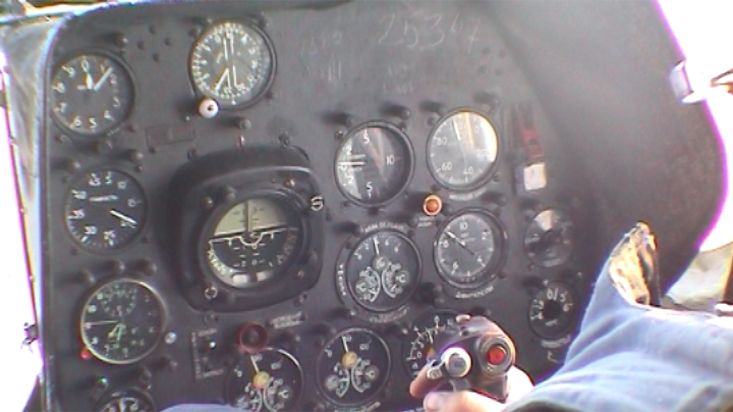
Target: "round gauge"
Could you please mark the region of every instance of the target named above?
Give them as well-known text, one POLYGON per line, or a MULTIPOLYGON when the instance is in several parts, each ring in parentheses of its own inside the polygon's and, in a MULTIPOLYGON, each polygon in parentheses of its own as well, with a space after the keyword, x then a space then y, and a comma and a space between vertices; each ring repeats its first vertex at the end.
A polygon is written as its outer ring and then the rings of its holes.
POLYGON ((61 127, 75 133, 83 135, 98 135, 109 131, 117 126, 128 117, 133 106, 134 94, 133 82, 128 70, 116 59, 106 55, 93 53, 79 55, 68 60, 55 69, 51 82, 50 104, 52 116, 61 127))
POLYGON ((506 236, 504 231, 496 219, 484 211, 470 210, 452 217, 441 229, 434 243, 434 259, 439 273, 448 283, 461 288, 472 288, 489 281, 501 263, 506 236))
POLYGON ((317 380, 320 390, 329 401, 339 406, 359 406, 368 402, 381 391, 388 379, 390 372, 390 359, 389 350, 384 341, 372 331, 359 328, 352 328, 342 332, 328 342, 318 357, 317 366, 317 380))
POLYGON ((85 173, 73 181, 67 195, 65 210, 66 225, 74 240, 87 249, 96 252, 114 250, 129 244, 141 232, 146 216, 146 205, 142 187, 134 178, 127 174, 113 169, 95 169, 85 173))
POLYGON ((436 349, 434 346, 434 338, 437 333, 443 331, 448 324, 455 322, 456 312, 444 310, 425 313, 416 319, 409 330, 409 334, 404 340, 402 349, 403 363, 407 371, 413 378, 416 377, 425 364, 432 360, 436 354, 436 349))
POLYGON ((409 181, 412 171, 413 158, 412 149, 406 136, 398 129, 391 125, 380 123, 369 123, 356 128, 349 133, 338 149, 335 164, 335 174, 338 185, 346 197, 358 203, 365 205, 379 205, 387 203, 403 191, 409 181))
POLYGON ((230 108, 242 106, 252 103, 264 93, 271 83, 275 69, 275 59, 269 39, 259 28, 241 23, 228 21, 215 24, 206 30, 194 44, 190 60, 190 70, 194 86, 202 94, 213 99, 223 108, 230 108))
POLYGON ((87 300, 82 309, 80 323, 81 338, 88 351, 102 361, 112 364, 129 364, 142 359, 153 351, 159 341, 163 331, 165 319, 163 304, 157 294, 147 284, 131 279, 118 279, 105 284, 96 289, 87 300))
POLYGON ((204 247, 204 260, 217 279, 230 286, 237 288, 251 287, 266 281, 274 279, 278 274, 282 274, 299 253, 304 239, 303 224, 293 205, 279 196, 263 196, 246 199, 235 204, 215 220, 204 247))
POLYGON ((303 373, 296 359, 289 353, 283 350, 271 348, 267 348, 262 351, 254 354, 245 354, 233 369, 226 383, 226 391, 228 402, 235 407, 252 412, 267 411, 271 412, 296 410, 295 404, 301 394, 303 383, 303 373))
POLYGON ((474 111, 462 110, 448 115, 438 122, 428 141, 428 161, 429 169, 440 184, 450 189, 461 190, 468 190, 474 188, 483 182, 491 175, 497 160, 499 148, 499 139, 495 129, 487 117, 474 111))
POLYGON ((575 299, 574 294, 569 287, 559 282, 549 282, 538 292, 534 295, 530 303, 529 315, 529 321, 531 329, 539 336, 546 339, 553 339, 561 337, 568 333, 575 319, 575 299))
POLYGON ((117 392, 105 399, 101 405, 94 410, 101 412, 155 412, 157 410, 150 396, 138 390, 126 390, 128 391, 117 392))
POLYGON ((544 267, 551 267, 560 265, 566 262, 572 254, 573 248, 573 226, 571 221, 564 213, 556 209, 548 209, 541 212, 534 217, 530 223, 525 235, 524 242, 525 248, 528 255, 534 262, 544 267))
POLYGON ((409 298, 417 286, 420 272, 420 261, 417 250, 411 240, 401 233, 391 230, 381 230, 370 234, 361 240, 352 251, 346 267, 346 278, 350 294, 358 304, 369 310, 379 312, 385 312, 393 310, 404 304, 409 298))

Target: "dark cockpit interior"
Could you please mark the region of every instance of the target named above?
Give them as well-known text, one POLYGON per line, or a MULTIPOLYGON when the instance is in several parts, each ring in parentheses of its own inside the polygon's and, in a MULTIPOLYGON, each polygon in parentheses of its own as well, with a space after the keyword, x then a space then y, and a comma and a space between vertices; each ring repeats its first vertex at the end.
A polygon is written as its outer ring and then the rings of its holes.
POLYGON ((329 1, 209 1, 112 4, 76 12, 4 22, 0 44, 8 59, 5 75, 14 149, 44 362, 40 393, 44 409, 70 411, 153 411, 184 403, 230 404, 249 411, 338 410, 411 410, 421 405, 407 393, 408 384, 434 352, 433 336, 461 313, 485 316, 500 325, 515 341, 518 365, 539 382, 559 367, 578 327, 594 280, 612 245, 638 220, 648 221, 657 233, 663 289, 675 281, 692 257, 719 204, 722 191, 720 150, 703 108, 679 105, 669 85, 668 72, 681 58, 653 4, 637 2, 329 1))

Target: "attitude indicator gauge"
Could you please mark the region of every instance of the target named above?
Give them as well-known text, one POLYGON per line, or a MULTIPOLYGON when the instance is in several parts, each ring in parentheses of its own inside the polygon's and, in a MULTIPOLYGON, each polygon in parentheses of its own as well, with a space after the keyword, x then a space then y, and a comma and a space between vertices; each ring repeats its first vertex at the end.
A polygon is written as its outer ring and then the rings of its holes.
POLYGON ((268 411, 273 412, 294 410, 301 393, 303 384, 303 373, 297 360, 289 353, 281 349, 267 348, 257 353, 244 355, 232 370, 226 384, 226 391, 228 402, 237 408, 252 412, 268 411))
POLYGON ((298 254, 303 242, 303 225, 293 205, 281 196, 265 196, 250 198, 235 204, 215 219, 204 247, 205 263, 216 278, 230 287, 241 288, 250 287, 272 279, 283 272, 298 254))
POLYGON ((420 273, 418 253, 412 241, 403 234, 393 230, 381 230, 372 233, 361 239, 352 252, 346 266, 346 281, 351 295, 355 302, 370 311, 379 312, 387 312, 402 306, 410 297, 418 284, 418 277, 420 273))
POLYGON ((255 26, 233 21, 219 22, 207 29, 196 42, 191 53, 190 64, 190 71, 194 86, 203 95, 214 99, 221 108, 243 107, 253 103, 264 94, 271 83, 275 70, 275 56, 270 42, 264 32, 255 26))
POLYGON ((343 331, 329 341, 322 350, 317 360, 317 381, 320 391, 329 401, 338 406, 345 407, 354 407, 366 404, 378 394, 387 382, 390 372, 390 359, 389 350, 384 341, 372 331, 359 328, 353 328, 343 331))
POLYGON ((104 54, 90 53, 76 56, 62 63, 55 71, 51 80, 50 106, 53 118, 62 128, 77 134, 90 136, 102 134, 113 129, 129 116, 133 106, 134 88, 132 79, 128 71, 120 61, 104 54))
POLYGON ((498 268, 503 258, 506 236, 504 231, 496 218, 481 210, 469 210, 460 213, 452 218, 442 226, 434 244, 434 260, 439 273, 448 283, 460 288, 470 288, 478 286, 489 281, 498 268))
POLYGON ((123 172, 111 169, 95 169, 85 173, 73 181, 67 195, 65 210, 65 218, 67 229, 75 241, 88 250, 102 252, 118 249, 132 242, 142 230, 146 216, 146 203, 142 188, 134 178, 123 172))
POLYGON ((357 127, 349 133, 339 147, 336 155, 335 166, 335 173, 338 186, 346 197, 360 204, 372 206, 385 204, 401 193, 408 183, 411 176, 413 164, 413 152, 407 136, 393 125, 377 122, 373 122, 357 127))
POLYGON ((112 364, 128 364, 141 360, 153 351, 160 340, 165 322, 164 306, 157 293, 147 284, 131 279, 118 279, 104 284, 93 291, 83 306, 80 321, 80 331, 82 340, 87 350, 101 361, 112 364))
POLYGON ((558 266, 566 262, 570 257, 573 251, 574 244, 573 237, 573 226, 572 222, 565 213, 557 209, 547 209, 537 214, 530 223, 526 231, 524 242, 525 248, 528 255, 535 263, 544 267, 551 267, 558 266))
POLYGON ((403 344, 402 355, 403 359, 403 363, 407 371, 413 378, 416 377, 425 364, 431 360, 435 355, 437 350, 434 346, 434 339, 436 334, 444 330, 446 326, 454 322, 458 313, 447 310, 441 310, 426 313, 416 319, 411 326, 403 344))
POLYGON ((440 120, 428 140, 428 160, 429 170, 440 184, 450 189, 459 190, 467 190, 475 188, 489 178, 495 168, 499 150, 499 139, 496 131, 488 117, 471 110, 461 110, 452 113, 440 120))

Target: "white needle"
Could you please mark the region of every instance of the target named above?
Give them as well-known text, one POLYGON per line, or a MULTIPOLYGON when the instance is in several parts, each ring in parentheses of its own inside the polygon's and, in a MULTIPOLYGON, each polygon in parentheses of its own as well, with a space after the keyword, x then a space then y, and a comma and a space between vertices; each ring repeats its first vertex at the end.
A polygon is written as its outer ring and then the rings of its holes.
POLYGON ((349 349, 346 341, 346 337, 344 336, 341 337, 341 338, 343 346, 345 352, 349 352, 349 349))
POLYGON ((373 242, 375 249, 375 253, 380 256, 379 243, 378 241, 375 236, 375 238, 373 238, 373 242))
POLYGON ((339 161, 338 164, 340 166, 365 166, 367 162, 363 161, 339 161))
POLYGON ((258 365, 253 356, 250 356, 251 362, 256 373, 259 373, 260 371, 258 365))
POLYGON ((229 78, 230 74, 229 73, 229 68, 226 68, 222 73, 214 88, 214 89, 217 93, 222 86, 225 80, 229 78))
POLYGON ((108 213, 113 216, 129 224, 133 227, 137 226, 138 222, 132 218, 120 212, 113 209, 108 213))
POLYGON ((92 88, 92 90, 97 91, 111 74, 112 72, 112 67, 108 68, 97 82, 92 88))
POLYGON ((117 195, 107 195, 105 196, 94 196, 89 198, 90 203, 91 202, 110 202, 119 200, 117 195))
POLYGON ((114 320, 105 320, 101 321, 97 321, 87 322, 86 321, 85 326, 94 326, 110 324, 116 324, 120 321, 114 320))

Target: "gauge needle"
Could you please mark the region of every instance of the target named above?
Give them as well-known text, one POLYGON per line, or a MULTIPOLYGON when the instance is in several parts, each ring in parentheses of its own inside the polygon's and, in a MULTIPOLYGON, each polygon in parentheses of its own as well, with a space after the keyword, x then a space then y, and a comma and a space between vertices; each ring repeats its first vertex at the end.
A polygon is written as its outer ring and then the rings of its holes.
POLYGON ((254 369, 257 374, 258 372, 259 374, 260 370, 256 361, 254 358, 254 356, 250 356, 250 359, 254 369))
POLYGON ((346 337, 344 336, 342 336, 341 339, 345 353, 346 353, 350 352, 348 346, 347 342, 346 341, 346 337))
POLYGON ((376 255, 380 255, 379 243, 377 239, 376 240, 376 236, 374 239, 373 237, 373 242, 375 250, 376 255))
POLYGON ((468 248, 464 241, 463 241, 450 231, 445 231, 446 235, 456 241, 456 243, 471 254, 471 255, 476 256, 476 253, 472 251, 472 250, 468 248))
POLYGON ((85 325, 87 327, 103 325, 110 324, 116 324, 120 322, 116 320, 103 320, 101 321, 96 321, 86 322, 85 325))
POLYGON ((113 209, 109 211, 109 214, 134 228, 137 226, 138 222, 132 218, 120 212, 113 209))
POLYGON ((222 86, 225 80, 228 80, 230 76, 229 68, 226 68, 222 73, 219 79, 215 85, 214 90, 218 93, 219 90, 222 86))
POLYGON ((112 73, 112 69, 111 67, 106 70, 98 81, 93 85, 92 90, 97 91, 112 73))
POLYGON ((94 196, 89 198, 89 202, 110 202, 117 201, 119 196, 111 194, 113 195, 99 196, 94 196))

